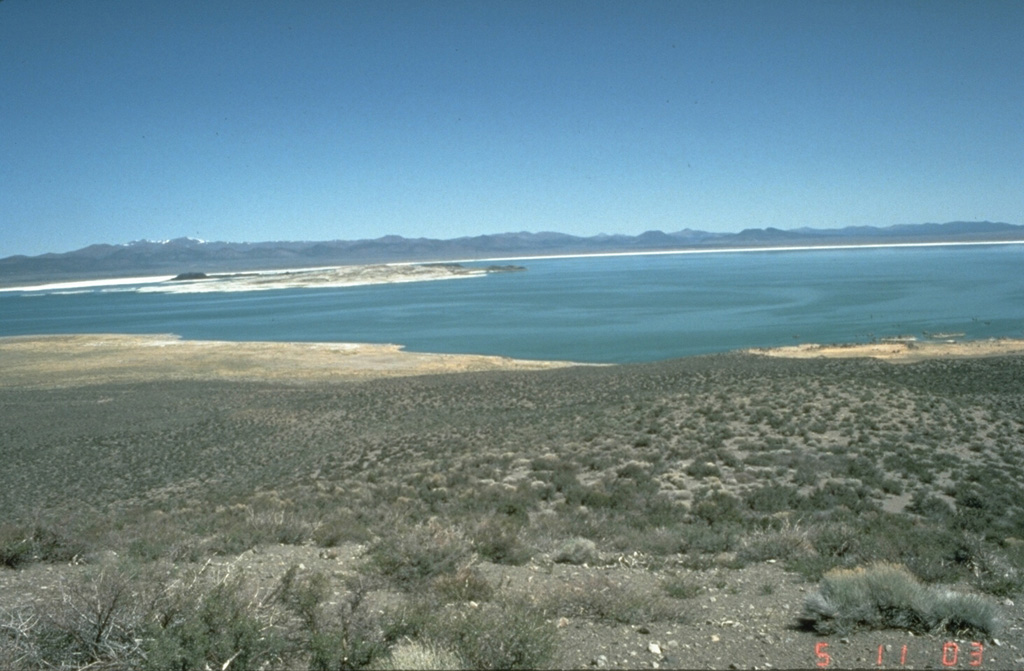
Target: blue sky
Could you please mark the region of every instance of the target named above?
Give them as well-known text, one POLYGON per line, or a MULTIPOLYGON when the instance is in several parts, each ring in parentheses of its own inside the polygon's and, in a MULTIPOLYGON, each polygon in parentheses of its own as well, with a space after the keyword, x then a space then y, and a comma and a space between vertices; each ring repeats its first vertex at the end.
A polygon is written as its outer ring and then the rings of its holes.
POLYGON ((646 2, 552 1, 395 2, 219 0, 6 0, 0 3, 0 256, 68 251, 91 243, 190 237, 232 241, 357 239, 391 234, 445 238, 498 232, 555 230, 580 235, 685 229, 736 231, 751 227, 831 227, 973 220, 1024 221, 1024 2, 783 1, 646 2))

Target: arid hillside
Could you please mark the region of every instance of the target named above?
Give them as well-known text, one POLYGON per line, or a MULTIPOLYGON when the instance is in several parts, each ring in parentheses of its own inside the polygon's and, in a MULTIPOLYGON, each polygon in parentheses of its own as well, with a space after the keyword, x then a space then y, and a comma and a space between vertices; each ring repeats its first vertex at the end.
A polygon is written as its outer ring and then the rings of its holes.
POLYGON ((950 661, 955 643, 957 668, 1015 668, 1024 663, 1024 633, 1018 600, 1024 581, 1024 357, 929 358, 904 365, 866 358, 789 358, 737 353, 628 366, 566 366, 533 370, 506 360, 494 369, 444 373, 414 366, 390 376, 328 374, 251 376, 260 365, 232 358, 228 347, 186 376, 165 360, 168 348, 154 348, 152 368, 137 348, 120 352, 125 366, 97 365, 92 374, 41 355, 0 372, 0 564, 0 664, 21 667, 159 668, 544 667, 751 668, 830 667, 924 668, 950 661))

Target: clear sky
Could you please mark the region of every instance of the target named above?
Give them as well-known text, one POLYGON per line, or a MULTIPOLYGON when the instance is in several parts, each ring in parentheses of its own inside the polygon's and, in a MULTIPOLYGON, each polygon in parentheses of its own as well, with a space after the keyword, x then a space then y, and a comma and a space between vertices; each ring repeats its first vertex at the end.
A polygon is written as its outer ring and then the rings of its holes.
POLYGON ((488 233, 553 230, 580 235, 685 229, 736 231, 751 227, 831 227, 973 220, 1024 222, 1024 1, 827 1, 471 1, 7 0, 0 2, 0 256, 68 251, 92 243, 180 237, 236 241, 350 239, 395 235, 447 238, 488 233))

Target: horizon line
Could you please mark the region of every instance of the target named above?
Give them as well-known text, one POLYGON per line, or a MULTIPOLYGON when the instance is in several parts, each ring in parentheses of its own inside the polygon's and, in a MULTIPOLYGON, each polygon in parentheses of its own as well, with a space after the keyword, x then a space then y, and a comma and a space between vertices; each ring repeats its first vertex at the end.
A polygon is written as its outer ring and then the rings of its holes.
POLYGON ((673 250, 643 250, 619 252, 604 252, 519 256, 490 257, 479 259, 455 259, 451 260, 396 262, 390 265, 426 263, 465 263, 522 260, 531 260, 629 256, 731 253, 772 252, 834 250, 880 248, 963 246, 1002 245, 1024 244, 1024 240, 1002 240, 1000 241, 944 241, 897 243, 878 243, 823 245, 800 245, 769 247, 738 247, 696 248, 673 250))
MULTIPOLYGON (((406 261, 292 268, 271 268, 234 271, 227 274, 242 273, 282 273, 357 266, 370 266, 374 265, 393 266, 423 265, 438 263, 483 263, 500 261, 537 260, 639 256, 654 256, 732 253, 815 251, 888 248, 1011 245, 1024 245, 1024 240, 1006 241, 949 241, 902 243, 882 243, 756 247, 631 251, 496 257, 461 259, 444 259, 420 261, 406 261)), ((78 280, 22 286, 0 287, 0 292, 16 292, 49 291, 65 289, 87 289, 96 287, 165 282, 174 277, 166 274, 159 275, 78 280)))

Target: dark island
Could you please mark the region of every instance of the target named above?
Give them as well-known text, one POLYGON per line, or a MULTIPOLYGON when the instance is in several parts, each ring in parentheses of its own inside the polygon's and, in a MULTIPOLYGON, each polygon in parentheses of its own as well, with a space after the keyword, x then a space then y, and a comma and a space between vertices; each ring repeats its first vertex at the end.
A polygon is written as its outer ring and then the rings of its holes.
POLYGON ((169 281, 184 281, 208 279, 208 275, 203 272, 183 272, 170 279, 169 281))

